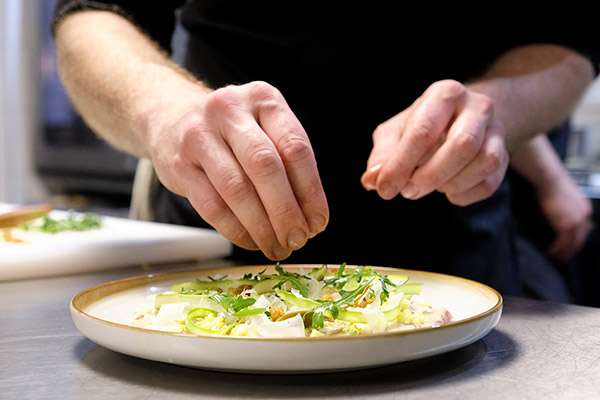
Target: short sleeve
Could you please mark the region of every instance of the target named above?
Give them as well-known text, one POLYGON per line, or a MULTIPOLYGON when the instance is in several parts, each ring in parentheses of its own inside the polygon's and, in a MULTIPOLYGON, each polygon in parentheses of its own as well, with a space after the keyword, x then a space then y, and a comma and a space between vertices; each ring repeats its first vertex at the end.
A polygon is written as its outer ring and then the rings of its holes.
POLYGON ((109 1, 67 0, 59 0, 56 7, 52 27, 53 34, 58 23, 66 16, 79 11, 90 10, 96 10, 113 12, 127 18, 148 35, 164 49, 169 53, 171 50, 171 40, 175 28, 176 16, 174 12, 186 2, 182 0, 140 1, 117 0, 109 1))

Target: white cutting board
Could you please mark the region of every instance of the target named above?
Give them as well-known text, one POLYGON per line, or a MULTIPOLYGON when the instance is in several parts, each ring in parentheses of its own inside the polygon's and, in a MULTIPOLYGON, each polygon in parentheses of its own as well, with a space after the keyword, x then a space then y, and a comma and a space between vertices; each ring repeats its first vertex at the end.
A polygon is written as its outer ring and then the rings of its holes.
MULTIPOLYGON (((13 236, 24 240, 24 243, 7 243, 0 239, 0 281, 85 272, 146 263, 160 263, 193 260, 202 261, 226 256, 231 253, 232 247, 228 241, 212 230, 186 227, 110 217, 102 217, 102 229, 80 232, 67 232, 51 234, 13 230, 13 236)), ((66 212, 54 211, 50 214, 54 218, 64 217, 66 212)), ((0 212, 9 211, 13 206, 0 203, 0 212)))

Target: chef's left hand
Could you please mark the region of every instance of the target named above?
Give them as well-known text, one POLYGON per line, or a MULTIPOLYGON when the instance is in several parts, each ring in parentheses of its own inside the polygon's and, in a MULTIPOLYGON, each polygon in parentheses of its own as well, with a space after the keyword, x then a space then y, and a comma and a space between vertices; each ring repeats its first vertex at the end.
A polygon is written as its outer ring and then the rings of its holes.
POLYGON ((408 199, 418 199, 436 190, 445 194, 449 201, 456 205, 465 206, 487 198, 496 191, 503 179, 508 165, 509 158, 505 143, 505 130, 501 122, 494 115, 494 103, 490 97, 476 92, 456 81, 444 80, 433 83, 410 107, 378 126, 373 135, 374 146, 368 161, 367 168, 360 181, 367 190, 376 190, 381 197, 388 200, 399 194, 408 199))

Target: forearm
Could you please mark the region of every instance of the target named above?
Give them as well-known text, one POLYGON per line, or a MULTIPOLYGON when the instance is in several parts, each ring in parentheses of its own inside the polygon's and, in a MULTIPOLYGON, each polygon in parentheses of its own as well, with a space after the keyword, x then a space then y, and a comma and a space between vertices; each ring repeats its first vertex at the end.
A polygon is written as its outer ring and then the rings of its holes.
POLYGON ((67 90, 75 106, 91 128, 115 146, 138 156, 148 156, 149 126, 152 122, 152 116, 160 110, 161 115, 172 113, 173 118, 179 117, 177 110, 184 107, 183 102, 189 103, 190 99, 199 98, 209 90, 171 62, 165 54, 130 22, 124 18, 109 12, 87 11, 74 14, 61 21, 56 32, 59 72, 67 90))
POLYGON ((518 150, 511 156, 510 166, 532 184, 538 193, 546 191, 560 183, 570 179, 569 175, 545 134, 539 134, 521 145, 518 150))
POLYGON ((590 62, 582 56, 568 49, 552 45, 532 45, 511 50, 497 60, 483 77, 469 84, 469 88, 487 95, 495 101, 495 112, 504 125, 507 133, 507 145, 512 154, 527 140, 540 132, 545 132, 558 125, 570 114, 584 90, 593 79, 593 69, 590 62))

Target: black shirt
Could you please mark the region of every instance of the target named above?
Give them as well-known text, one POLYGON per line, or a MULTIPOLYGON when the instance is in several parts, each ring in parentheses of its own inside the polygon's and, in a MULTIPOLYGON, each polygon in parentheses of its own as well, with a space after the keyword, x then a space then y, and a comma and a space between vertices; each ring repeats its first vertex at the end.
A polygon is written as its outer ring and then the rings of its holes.
MULTIPOLYGON (((408 201, 399 197, 392 201, 383 201, 374 193, 364 191, 359 180, 372 146, 371 135, 376 126, 404 109, 433 82, 447 78, 465 81, 475 78, 502 53, 516 46, 538 42, 553 43, 574 47, 587 55, 590 51, 577 36, 565 37, 549 27, 558 26, 555 21, 489 6, 474 16, 459 5, 441 7, 432 3, 400 8, 384 2, 291 2, 177 1, 143 2, 112 1, 108 2, 64 1, 59 8, 59 15, 83 8, 107 8, 130 18, 164 48, 169 50, 174 24, 174 11, 182 5, 181 22, 190 35, 185 66, 213 87, 264 80, 279 88, 306 130, 313 146, 330 208, 330 223, 326 231, 310 241, 288 261, 323 263, 342 262, 418 268, 457 274, 485 282, 508 294, 519 294, 519 287, 508 188, 506 181, 492 198, 468 207, 458 207, 449 203, 443 195, 434 193, 418 201, 408 201)), ((197 226, 206 226, 186 201, 161 187, 155 198, 156 217, 159 221, 197 226)), ((238 249, 235 255, 249 259, 261 256, 238 249)))

